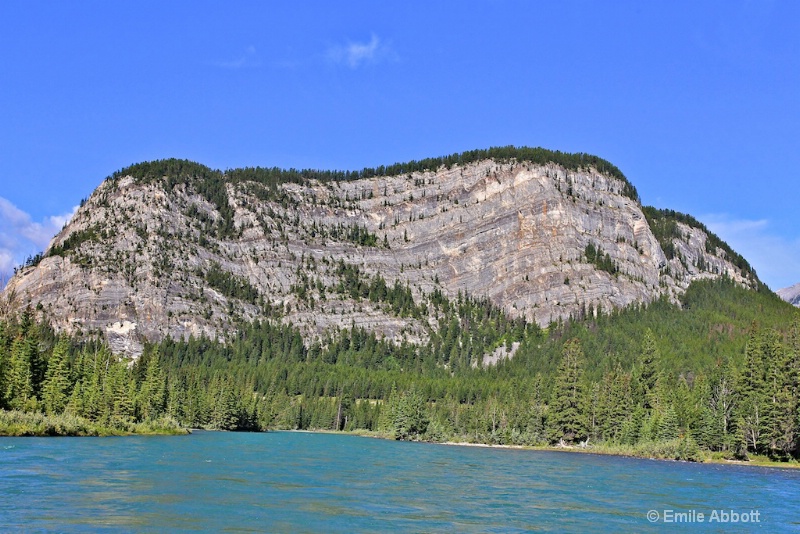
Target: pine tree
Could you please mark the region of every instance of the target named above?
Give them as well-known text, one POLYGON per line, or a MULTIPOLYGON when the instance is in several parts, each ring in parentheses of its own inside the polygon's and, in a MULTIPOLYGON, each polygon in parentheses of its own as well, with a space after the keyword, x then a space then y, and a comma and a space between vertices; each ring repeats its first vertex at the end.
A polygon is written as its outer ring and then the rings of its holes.
POLYGON ((551 442, 558 442, 562 441, 570 443, 585 437, 586 433, 586 428, 583 411, 584 393, 583 374, 584 355, 580 342, 576 339, 572 339, 565 344, 555 380, 553 396, 548 415, 548 432, 551 442))
POLYGON ((670 441, 678 438, 679 436, 678 416, 672 404, 668 404, 663 412, 661 417, 657 436, 660 441, 670 441))
POLYGON ((123 362, 115 362, 109 367, 108 377, 106 381, 106 395, 108 403, 109 421, 113 426, 124 427, 133 422, 135 413, 134 393, 135 391, 135 382, 129 374, 127 367, 123 362))
POLYGON ((84 376, 82 380, 82 397, 81 404, 84 410, 80 415, 94 421, 99 421, 108 413, 107 404, 103 392, 105 374, 105 370, 108 360, 107 354, 105 350, 95 350, 91 356, 85 354, 84 371, 84 376))
POLYGON ((657 441, 659 438, 661 422, 661 414, 656 411, 650 411, 643 417, 639 431, 639 440, 642 442, 650 442, 657 441))
POLYGON ((9 407, 16 410, 31 410, 35 405, 30 363, 30 356, 32 343, 30 339, 21 336, 16 338, 12 345, 5 396, 9 407))
POLYGON ((760 335, 761 359, 764 366, 762 388, 760 397, 762 404, 761 431, 759 435, 759 444, 761 449, 768 454, 772 455, 776 454, 778 448, 777 443, 779 436, 779 403, 784 399, 783 388, 784 376, 782 363, 783 353, 778 333, 773 330, 767 330, 760 335))
POLYGON ((709 389, 708 408, 713 419, 713 426, 716 438, 720 442, 720 447, 724 450, 729 448, 732 432, 742 430, 739 426, 734 424, 739 403, 739 394, 737 394, 737 379, 735 370, 726 365, 716 370, 716 375, 712 379, 709 389))
POLYGON ((601 425, 603 439, 613 441, 618 439, 621 434, 626 419, 630 416, 631 404, 631 375, 622 370, 621 366, 618 361, 613 370, 604 376, 602 392, 603 400, 602 420, 601 425))
MULTIPOLYGON (((233 381, 229 378, 221 378, 217 377, 214 382, 211 388, 213 401, 211 419, 210 423, 212 427, 220 430, 234 430, 238 427, 239 413, 236 394, 233 385, 233 381)), ((307 426, 302 423, 297 427, 301 429, 307 426)), ((302 414, 300 418, 302 421, 302 414)))
POLYGON ((162 415, 164 411, 166 402, 166 378, 160 364, 160 356, 157 348, 148 355, 145 370, 145 376, 139 392, 139 407, 141 419, 145 421, 156 419, 162 415))
POLYGON ((585 428, 588 438, 595 440, 599 440, 603 434, 601 428, 603 414, 605 406, 601 394, 601 384, 597 382, 588 383, 586 398, 583 404, 585 424, 585 428))
POLYGON ((34 324, 29 327, 25 335, 26 343, 27 357, 30 368, 31 382, 33 390, 33 395, 38 398, 41 398, 41 387, 44 380, 47 366, 43 351, 40 350, 39 346, 42 335, 42 326, 34 324))
POLYGON ((385 417, 383 410, 381 416, 381 426, 389 431, 396 439, 401 440, 417 438, 426 432, 429 421, 429 416, 427 410, 427 403, 421 394, 415 390, 399 393, 394 385, 392 391, 387 402, 385 417))
POLYGON ((381 405, 381 409, 378 421, 378 427, 381 432, 394 434, 394 425, 395 413, 398 408, 399 402, 399 394, 397 390, 396 384, 393 383, 388 397, 381 405))
POLYGON ((10 361, 9 340, 6 333, 6 325, 4 322, 0 322, 0 409, 5 408, 7 404, 6 400, 6 396, 8 385, 7 383, 10 365, 10 361))
POLYGON ((759 451, 764 441, 762 434, 765 427, 764 415, 766 400, 766 378, 764 354, 763 335, 754 331, 747 343, 745 358, 745 364, 742 375, 739 388, 741 398, 738 411, 739 431, 743 433, 744 439, 749 450, 759 451))
POLYGON ((65 409, 65 413, 75 416, 82 417, 84 416, 85 410, 83 390, 83 385, 82 381, 78 381, 74 386, 68 402, 65 409))
POLYGON ((679 428, 688 430, 696 424, 698 415, 694 406, 690 388, 685 377, 680 376, 671 391, 671 402, 677 416, 679 428))
MULTIPOLYGON (((790 338, 788 346, 784 347, 778 344, 777 334, 773 333, 765 344, 765 355, 772 362, 768 369, 766 380, 765 430, 763 434, 763 441, 771 454, 781 457, 788 457, 795 449, 797 445, 797 430, 798 406, 797 397, 798 363, 799 356, 796 351, 797 340, 790 338)), ((791 336, 797 336, 795 331, 791 336)))
POLYGON ((69 399, 70 378, 67 357, 69 345, 66 339, 62 338, 57 343, 49 360, 45 377, 42 387, 42 399, 45 412, 49 414, 62 414, 69 399))
POLYGON ((638 379, 639 389, 639 400, 646 410, 650 410, 654 409, 657 403, 656 394, 656 386, 660 376, 660 353, 653 332, 648 328, 645 332, 643 340, 639 368, 640 366, 638 379))
POLYGON ((646 415, 644 408, 641 406, 636 406, 623 423, 620 432, 618 439, 620 443, 627 445, 634 445, 642 439, 641 432, 642 425, 646 415))
POLYGON ((721 433, 721 429, 717 427, 714 413, 711 409, 709 403, 711 396, 711 386, 705 375, 699 375, 695 378, 693 386, 690 391, 690 406, 689 410, 693 422, 690 428, 693 437, 700 446, 709 450, 721 450, 722 444, 720 439, 721 433))

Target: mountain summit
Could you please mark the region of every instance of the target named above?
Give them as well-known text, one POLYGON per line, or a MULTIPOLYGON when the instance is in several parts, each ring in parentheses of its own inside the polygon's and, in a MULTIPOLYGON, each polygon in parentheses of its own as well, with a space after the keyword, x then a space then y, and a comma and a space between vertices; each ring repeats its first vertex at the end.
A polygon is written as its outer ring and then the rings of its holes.
POLYGON ((229 339, 242 321, 269 320, 297 326, 306 345, 339 331, 359 327, 399 343, 422 343, 439 326, 435 299, 465 296, 487 300, 511 319, 546 324, 649 302, 664 296, 675 301, 693 280, 725 276, 746 287, 761 285, 748 263, 691 216, 642 206, 633 186, 616 167, 598 157, 525 148, 504 147, 354 172, 310 171, 252 168, 218 171, 185 160, 164 160, 133 165, 110 176, 94 191, 42 255, 17 271, 0 298, 2 310, 38 309, 59 331, 103 334, 115 352, 138 356, 145 341, 204 336, 229 339))
POLYGON ((779 297, 793 305, 800 307, 800 283, 781 289, 776 292, 779 297))

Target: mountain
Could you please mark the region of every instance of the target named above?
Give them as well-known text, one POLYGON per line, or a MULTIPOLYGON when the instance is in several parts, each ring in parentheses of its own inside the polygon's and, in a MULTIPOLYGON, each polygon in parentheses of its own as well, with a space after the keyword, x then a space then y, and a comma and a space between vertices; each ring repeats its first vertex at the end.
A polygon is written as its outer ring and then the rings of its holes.
POLYGON ((800 283, 781 289, 776 292, 781 298, 792 305, 800 307, 800 283))
POLYGON ((304 344, 357 326, 396 343, 424 343, 439 325, 439 310, 432 301, 467 294, 501 309, 508 317, 544 326, 572 317, 599 314, 666 297, 675 303, 694 280, 726 277, 747 288, 762 286, 747 262, 691 216, 642 206, 632 184, 612 164, 593 156, 507 146, 353 172, 250 168, 219 171, 185 160, 166 160, 137 164, 112 174, 95 190, 43 254, 18 270, 0 297, 0 312, 8 314, 31 306, 61 332, 102 334, 115 352, 138 357, 145 342, 204 336, 226 340, 244 323, 266 318, 299 328, 304 344))

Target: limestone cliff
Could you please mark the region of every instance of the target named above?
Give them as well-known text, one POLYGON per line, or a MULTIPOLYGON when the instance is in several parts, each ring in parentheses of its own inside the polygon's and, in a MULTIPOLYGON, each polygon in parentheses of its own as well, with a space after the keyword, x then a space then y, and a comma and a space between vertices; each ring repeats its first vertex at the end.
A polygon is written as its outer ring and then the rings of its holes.
POLYGON ((299 327, 307 343, 326 332, 358 325, 397 341, 421 342, 437 323, 433 317, 403 315, 384 303, 342 291, 342 277, 383 278, 387 287, 406 286, 417 303, 436 290, 451 298, 460 292, 489 299, 509 315, 544 325, 556 320, 648 302, 664 294, 674 300, 694 279, 726 275, 744 285, 758 284, 755 274, 703 227, 670 218, 670 231, 653 227, 625 178, 588 165, 572 168, 551 162, 487 159, 392 175, 333 180, 300 177, 268 183, 256 172, 214 172, 188 163, 173 175, 123 171, 103 182, 52 242, 39 264, 20 269, 0 298, 5 311, 31 306, 47 316, 60 331, 103 334, 116 352, 138 355, 143 341, 204 335, 224 338, 234 331, 236 322, 270 316, 299 327))

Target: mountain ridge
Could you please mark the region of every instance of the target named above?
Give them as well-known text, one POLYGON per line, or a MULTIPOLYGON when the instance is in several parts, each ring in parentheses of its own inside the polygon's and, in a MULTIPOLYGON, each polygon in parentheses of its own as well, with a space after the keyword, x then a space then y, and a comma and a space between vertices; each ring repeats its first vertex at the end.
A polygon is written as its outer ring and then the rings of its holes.
POLYGON ((797 307, 800 307, 800 282, 791 286, 780 289, 776 292, 777 295, 787 302, 797 307))
POLYGON ((138 356, 145 341, 202 336, 226 338, 241 321, 270 319, 299 327, 307 345, 326 335, 350 328, 363 327, 397 343, 423 343, 439 319, 427 304, 437 291, 450 298, 465 294, 487 299, 511 317, 545 326, 555 321, 605 312, 666 297, 674 301, 693 280, 725 276, 754 289, 762 285, 748 263, 692 217, 641 206, 636 189, 615 166, 597 157, 523 148, 503 147, 353 172, 305 171, 255 168, 218 171, 186 160, 164 160, 134 165, 113 174, 98 187, 40 257, 18 271, 1 295, 6 313, 30 306, 51 318, 59 331, 103 334, 115 352, 138 356))

